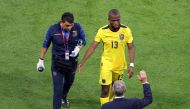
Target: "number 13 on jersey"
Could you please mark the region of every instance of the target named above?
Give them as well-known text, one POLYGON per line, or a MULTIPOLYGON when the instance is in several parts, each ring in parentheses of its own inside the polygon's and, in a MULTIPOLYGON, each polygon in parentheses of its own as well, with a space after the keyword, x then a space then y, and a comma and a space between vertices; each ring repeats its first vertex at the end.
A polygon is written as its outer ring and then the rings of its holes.
POLYGON ((112 41, 112 48, 116 48, 114 49, 118 48, 118 41, 112 41))

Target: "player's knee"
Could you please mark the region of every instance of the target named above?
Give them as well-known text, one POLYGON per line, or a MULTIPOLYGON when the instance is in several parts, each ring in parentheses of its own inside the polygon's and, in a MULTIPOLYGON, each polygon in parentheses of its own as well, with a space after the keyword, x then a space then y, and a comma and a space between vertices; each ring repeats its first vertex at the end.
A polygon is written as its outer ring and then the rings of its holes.
POLYGON ((108 97, 109 93, 109 88, 103 88, 102 90, 101 97, 104 98, 108 97))

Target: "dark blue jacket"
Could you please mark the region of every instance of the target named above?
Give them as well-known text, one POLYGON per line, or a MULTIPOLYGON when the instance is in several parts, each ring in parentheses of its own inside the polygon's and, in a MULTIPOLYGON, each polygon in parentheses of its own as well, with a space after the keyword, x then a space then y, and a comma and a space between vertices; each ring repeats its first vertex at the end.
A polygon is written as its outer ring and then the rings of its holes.
POLYGON ((140 99, 136 98, 124 99, 126 98, 119 98, 115 99, 112 101, 104 104, 101 109, 141 109, 150 104, 151 102, 152 104, 152 94, 151 89, 149 84, 145 84, 143 85, 144 91, 144 98, 140 99))
MULTIPOLYGON (((57 59, 61 60, 65 60, 65 48, 66 46, 63 39, 62 30, 59 23, 57 24, 55 24, 51 26, 48 30, 45 38, 43 44, 43 48, 49 48, 49 47, 52 42, 52 60, 55 61, 57 59)), ((69 33, 68 48, 68 49, 71 55, 71 50, 72 52, 77 44, 78 44, 79 40, 82 40, 82 45, 85 45, 86 43, 85 35, 83 30, 81 26, 79 25, 81 24, 75 23, 74 24, 74 25, 69 33)), ((78 56, 74 58, 70 57, 70 59, 71 61, 76 59, 78 56)))

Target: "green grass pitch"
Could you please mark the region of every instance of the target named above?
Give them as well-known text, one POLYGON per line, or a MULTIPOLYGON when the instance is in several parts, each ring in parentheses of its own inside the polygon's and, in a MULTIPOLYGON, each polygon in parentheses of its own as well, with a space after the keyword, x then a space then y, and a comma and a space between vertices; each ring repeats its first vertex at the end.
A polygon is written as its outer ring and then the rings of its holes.
MULTIPOLYGON (((153 103, 145 109, 190 109, 190 95, 189 97, 190 87, 189 83, 190 79, 190 74, 189 70, 190 66, 190 14, 190 0, 105 0, 24 0, 1 0, 0 5, 0 109, 52 109, 52 82, 50 69, 51 57, 51 48, 46 55, 45 62, 46 68, 44 73, 38 73, 36 70, 36 65, 43 39, 47 30, 50 25, 56 23, 60 18, 63 12, 69 11, 73 13, 75 17, 75 21, 81 23, 86 33, 87 39, 87 45, 81 52, 79 59, 80 60, 92 41, 96 33, 98 28, 108 23, 107 18, 107 11, 113 8, 117 8, 121 13, 121 22, 130 27, 133 33, 136 53, 135 56, 135 74, 132 79, 128 79, 125 74, 124 81, 126 82, 128 89, 125 97, 143 97, 142 88, 136 77, 137 73, 142 69, 146 70, 148 74, 148 79, 151 84, 154 98, 153 103)), ((102 44, 96 50, 92 57, 87 61, 81 73, 76 75, 76 78, 68 97, 71 99, 71 109, 100 109, 99 101, 100 87, 98 83, 99 77, 99 62, 102 49, 102 44)))

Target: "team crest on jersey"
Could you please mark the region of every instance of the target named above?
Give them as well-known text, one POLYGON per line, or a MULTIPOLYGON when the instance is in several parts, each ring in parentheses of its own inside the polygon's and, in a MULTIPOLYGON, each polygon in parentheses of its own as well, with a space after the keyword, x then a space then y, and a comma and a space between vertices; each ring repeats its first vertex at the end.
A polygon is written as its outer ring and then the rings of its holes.
POLYGON ((72 36, 75 37, 77 36, 77 31, 72 31, 72 36))
POLYGON ((120 34, 119 36, 121 41, 122 40, 124 39, 124 34, 120 34))

